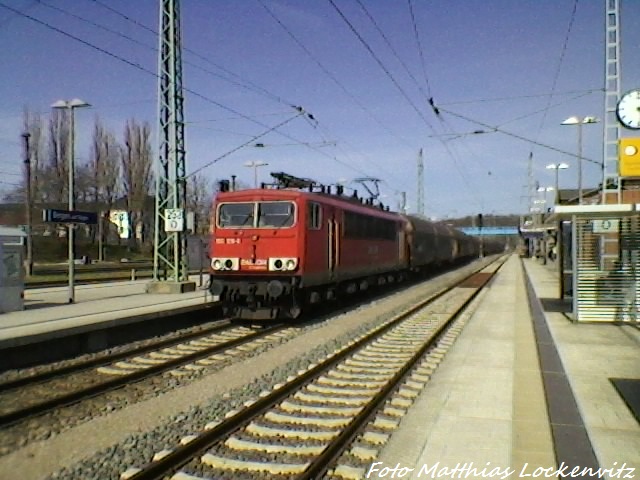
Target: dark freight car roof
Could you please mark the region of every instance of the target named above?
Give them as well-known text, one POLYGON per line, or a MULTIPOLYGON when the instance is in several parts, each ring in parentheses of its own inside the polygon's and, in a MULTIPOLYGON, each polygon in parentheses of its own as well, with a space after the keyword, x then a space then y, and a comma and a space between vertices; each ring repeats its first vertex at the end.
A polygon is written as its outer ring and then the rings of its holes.
POLYGON ((417 232, 424 233, 435 233, 438 235, 452 236, 456 238, 462 238, 467 236, 462 233, 442 223, 435 223, 419 217, 408 215, 402 215, 410 224, 412 229, 417 232))

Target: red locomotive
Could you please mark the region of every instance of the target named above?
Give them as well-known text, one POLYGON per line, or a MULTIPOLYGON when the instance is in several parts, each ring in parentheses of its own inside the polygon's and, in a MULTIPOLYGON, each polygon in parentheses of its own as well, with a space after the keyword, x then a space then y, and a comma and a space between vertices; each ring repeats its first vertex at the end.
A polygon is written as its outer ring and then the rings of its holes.
POLYGON ((334 195, 329 188, 316 188, 311 181, 296 179, 285 174, 271 174, 286 187, 305 187, 306 191, 296 188, 268 188, 232 191, 222 188, 216 199, 212 224, 213 239, 210 243, 211 276, 210 289, 212 294, 220 297, 225 314, 238 318, 253 319, 297 318, 306 306, 378 285, 401 280, 409 273, 478 254, 478 241, 446 226, 399 214, 353 197, 343 196, 340 186, 334 195))

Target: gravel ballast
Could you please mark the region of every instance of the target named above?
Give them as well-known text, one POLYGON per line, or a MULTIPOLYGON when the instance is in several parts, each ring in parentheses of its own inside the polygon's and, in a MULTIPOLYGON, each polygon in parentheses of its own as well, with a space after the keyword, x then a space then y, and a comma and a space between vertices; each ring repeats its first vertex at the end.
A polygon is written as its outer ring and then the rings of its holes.
MULTIPOLYGON (((147 464, 156 452, 174 447, 181 437, 198 432, 209 422, 222 418, 230 410, 241 407, 244 402, 257 398, 260 393, 319 359, 323 358, 372 326, 385 320, 409 304, 434 292, 450 279, 461 274, 450 272, 421 285, 417 285, 377 300, 344 314, 339 314, 327 320, 302 328, 299 336, 256 355, 157 396, 109 413, 104 412, 88 421, 47 439, 29 444, 0 458, 0 472, 11 472, 12 478, 42 479, 47 478, 117 479, 128 468, 147 464)), ((471 265, 462 270, 471 270, 471 265)))

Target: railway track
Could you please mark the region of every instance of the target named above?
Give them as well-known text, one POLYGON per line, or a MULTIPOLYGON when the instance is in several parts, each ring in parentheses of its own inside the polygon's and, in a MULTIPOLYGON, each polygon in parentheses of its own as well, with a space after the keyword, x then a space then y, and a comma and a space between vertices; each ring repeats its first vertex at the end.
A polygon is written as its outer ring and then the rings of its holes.
POLYGON ((55 368, 45 371, 3 382, 0 382, 0 395, 8 391, 16 389, 20 387, 30 387, 48 380, 115 362, 128 357, 140 355, 159 349, 176 345, 203 336, 217 333, 229 328, 230 320, 221 320, 210 327, 150 343, 141 346, 128 349, 124 351, 92 358, 88 360, 75 362, 71 364, 55 368))
POLYGON ((207 424, 202 431, 184 437, 174 448, 157 452, 152 462, 143 467, 133 467, 122 474, 121 479, 140 480, 170 478, 176 480, 195 480, 207 478, 288 478, 311 479, 329 477, 354 479, 364 477, 364 466, 376 457, 379 446, 383 444, 425 384, 462 328, 461 315, 502 264, 495 263, 452 287, 445 289, 402 313, 330 355, 324 360, 291 377, 237 411, 228 412, 224 420, 207 424))
POLYGON ((102 357, 0 384, 0 429, 81 401, 112 391, 126 385, 169 371, 179 374, 181 368, 195 370, 205 368, 219 362, 226 355, 232 355, 255 348, 281 334, 287 327, 279 325, 257 331, 243 326, 235 326, 227 320, 208 329, 169 339, 128 351, 102 357))

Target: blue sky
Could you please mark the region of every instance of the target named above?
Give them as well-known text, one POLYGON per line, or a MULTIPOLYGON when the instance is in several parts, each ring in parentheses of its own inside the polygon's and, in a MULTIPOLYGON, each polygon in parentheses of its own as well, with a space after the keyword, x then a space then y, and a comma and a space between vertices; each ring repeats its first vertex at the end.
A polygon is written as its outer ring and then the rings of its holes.
MULTIPOLYGON (((560 188, 577 188, 577 159, 543 146, 573 153, 577 152, 577 130, 559 124, 571 115, 604 117, 604 1, 538 0, 182 0, 187 171, 192 172, 237 148, 235 152, 201 170, 211 181, 234 174, 250 185, 254 171, 242 165, 252 160, 270 163, 258 171, 263 182, 271 171, 282 171, 328 183, 366 176, 381 178, 382 201, 397 206, 398 192, 406 191, 410 211, 416 209, 417 187, 416 159, 420 148, 424 151, 426 213, 434 218, 454 217, 482 212, 499 214, 527 212, 527 160, 533 152, 533 177, 543 185, 553 185, 553 173, 543 167, 552 162, 567 162, 571 168, 560 173, 560 188), (468 134, 497 127, 531 141, 525 141, 499 132, 468 134), (298 116, 292 106, 301 106, 316 119, 315 123, 298 116), (288 120, 285 125, 255 140, 251 139, 288 120), (438 117, 428 104, 430 97, 441 110, 438 117), (259 141, 265 148, 251 146, 259 141)), ((20 169, 20 131, 23 106, 47 114, 53 101, 78 97, 93 105, 76 113, 78 159, 87 160, 94 116, 99 115, 121 138, 125 120, 134 117, 156 127, 157 39, 158 0, 0 0, 0 33, 2 68, 0 87, 0 169, 3 182, 18 182, 20 169), (1 6, 6 5, 138 66, 135 67, 1 6)), ((640 86, 640 1, 621 0, 622 46, 622 92, 640 86)), ((583 157, 602 160, 602 123, 584 126, 583 157)), ((584 185, 595 185, 601 180, 598 165, 583 162, 584 185)))

